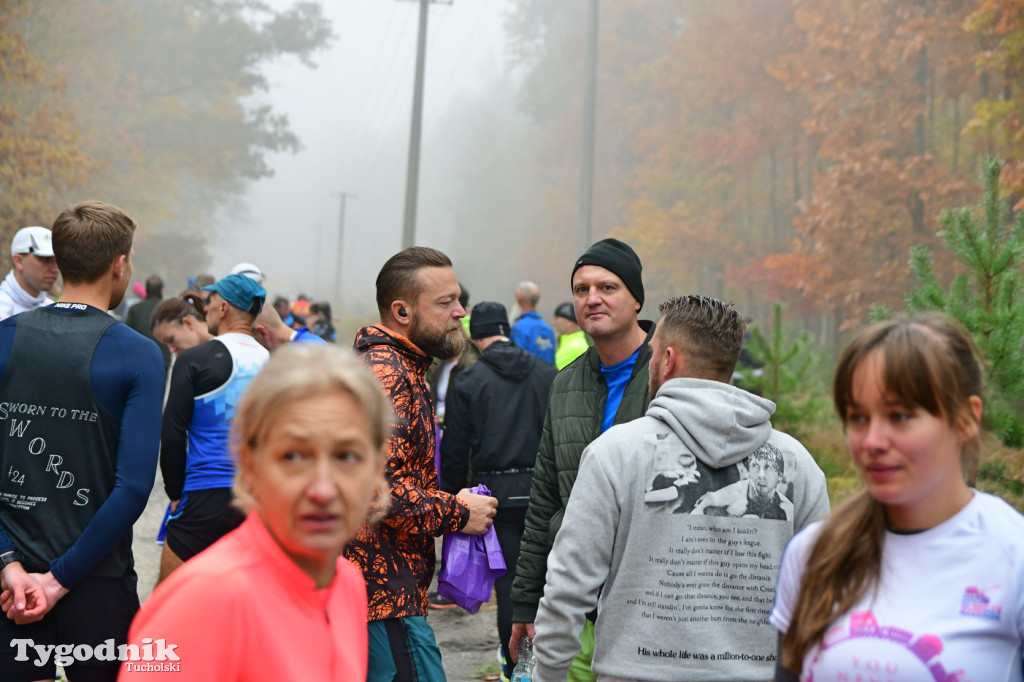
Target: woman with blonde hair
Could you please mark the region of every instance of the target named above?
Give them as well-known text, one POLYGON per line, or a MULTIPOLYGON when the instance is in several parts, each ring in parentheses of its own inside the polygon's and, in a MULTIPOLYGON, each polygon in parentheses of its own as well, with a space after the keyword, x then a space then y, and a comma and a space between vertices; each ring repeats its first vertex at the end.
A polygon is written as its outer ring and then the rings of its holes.
POLYGON ((174 678, 203 681, 364 680, 367 668, 366 589, 361 573, 340 554, 363 521, 379 518, 386 510, 385 447, 391 408, 371 372, 348 351, 335 346, 292 344, 277 351, 247 388, 232 425, 232 443, 238 466, 235 488, 237 503, 249 512, 243 524, 181 567, 159 585, 133 622, 128 644, 142 646, 162 639, 180 661, 167 667, 128 660, 119 679, 128 680, 154 672, 175 672, 174 678))
POLYGON ((771 623, 782 632, 776 681, 862 679, 996 682, 1021 680, 1024 624, 1024 517, 1000 499, 968 487, 962 472, 974 468, 979 452, 982 406, 982 368, 971 339, 961 327, 943 315, 931 314, 879 323, 862 332, 843 353, 835 373, 834 398, 850 453, 867 487, 826 520, 808 528, 792 539, 782 561, 771 623))

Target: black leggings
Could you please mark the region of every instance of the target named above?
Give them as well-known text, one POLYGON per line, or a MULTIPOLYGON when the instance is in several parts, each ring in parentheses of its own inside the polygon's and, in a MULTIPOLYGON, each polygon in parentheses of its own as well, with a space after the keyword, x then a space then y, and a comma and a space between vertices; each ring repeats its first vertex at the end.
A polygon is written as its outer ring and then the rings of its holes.
POLYGON ((525 526, 526 507, 513 507, 499 510, 494 520, 494 527, 507 568, 506 573, 495 581, 495 589, 497 604, 497 624, 501 647, 507 661, 511 662, 508 646, 511 635, 512 623, 512 604, 510 596, 512 585, 515 575, 516 564, 519 558, 521 537, 525 526))

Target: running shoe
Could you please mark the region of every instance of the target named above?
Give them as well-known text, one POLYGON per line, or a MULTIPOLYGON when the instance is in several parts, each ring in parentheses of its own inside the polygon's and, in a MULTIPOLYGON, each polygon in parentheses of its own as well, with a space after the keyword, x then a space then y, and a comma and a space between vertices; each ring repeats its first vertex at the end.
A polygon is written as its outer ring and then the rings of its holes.
POLYGON ((430 592, 428 595, 428 607, 434 609, 449 609, 458 608, 458 605, 445 598, 436 592, 430 592))

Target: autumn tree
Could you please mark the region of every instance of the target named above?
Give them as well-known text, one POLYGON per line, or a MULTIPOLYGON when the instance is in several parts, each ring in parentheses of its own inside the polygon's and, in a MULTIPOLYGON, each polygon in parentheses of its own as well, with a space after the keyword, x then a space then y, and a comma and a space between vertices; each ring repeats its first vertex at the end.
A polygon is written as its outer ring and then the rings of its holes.
POLYGON ((1018 210, 1024 210, 1024 0, 982 0, 963 25, 969 34, 977 36, 981 43, 981 48, 977 54, 976 64, 980 77, 980 97, 973 104, 971 118, 966 127, 968 133, 990 154, 998 154, 1007 160, 1003 169, 1003 181, 1010 192, 1010 199, 1018 210))
MULTIPOLYGON (((86 180, 94 167, 82 149, 82 134, 74 127, 72 113, 66 102, 64 82, 46 71, 43 56, 33 49, 22 29, 33 10, 28 0, 13 0, 0 7, 0 67, 3 75, 0 79, 0 244, 8 243, 16 230, 26 225, 44 223, 51 218, 58 193, 78 186, 86 180)), ((6 261, 8 253, 0 248, 0 255, 6 261)))
POLYGON ((874 301, 897 302, 910 283, 905 255, 912 244, 934 244, 934 229, 930 227, 940 210, 963 199, 969 186, 962 171, 961 132, 956 122, 974 80, 972 42, 961 27, 972 8, 961 0, 884 0, 823 2, 794 0, 795 21, 804 39, 803 49, 780 58, 770 69, 775 79, 807 97, 812 112, 803 122, 804 129, 817 143, 817 163, 812 194, 800 203, 801 213, 793 224, 798 236, 788 253, 767 257, 764 269, 787 273, 787 284, 825 310, 832 311, 840 324, 851 325, 861 321, 874 301))
MULTIPOLYGON (((257 0, 34 0, 5 28, 3 41, 31 41, 40 78, 61 85, 42 100, 48 106, 61 103, 80 154, 66 164, 77 172, 73 183, 47 184, 52 190, 47 206, 41 206, 34 222, 50 221, 61 205, 92 195, 116 203, 133 215, 143 228, 138 238, 140 265, 152 270, 170 263, 176 252, 164 239, 155 239, 149 249, 148 237, 161 233, 188 237, 180 252, 190 252, 212 232, 215 212, 240 193, 247 181, 272 173, 264 157, 270 152, 296 150, 299 144, 284 118, 253 97, 268 87, 261 68, 270 60, 292 55, 310 64, 313 53, 332 37, 317 3, 301 2, 281 12, 257 0)), ((178 263, 174 270, 196 271, 197 263, 178 263)))
MULTIPOLYGON (((725 297, 751 293, 752 287, 739 276, 746 264, 789 241, 795 202, 807 188, 808 147, 798 125, 804 111, 803 99, 770 78, 765 67, 790 49, 792 13, 788 0, 767 0, 756 3, 738 1, 678 3, 658 3, 658 7, 632 8, 650 14, 648 36, 637 36, 625 87, 623 112, 637 158, 624 230, 641 246, 657 275, 654 284, 666 291, 694 289, 725 297)), ((744 295, 749 309, 755 297, 744 295)))
MULTIPOLYGON (((975 178, 984 154, 992 151, 1008 159, 1003 177, 1016 204, 1024 195, 1024 120, 1021 90, 1024 0, 720 0, 625 0, 601 5, 594 237, 616 234, 635 244, 644 262, 646 283, 653 297, 689 289, 738 300, 746 311, 767 317, 769 301, 785 300, 791 318, 818 314, 819 338, 839 342, 834 328, 856 326, 875 300, 896 304, 912 282, 905 258, 910 246, 936 246, 937 218, 943 209, 963 203, 977 187, 975 178)), ((519 103, 534 127, 521 145, 531 152, 542 217, 524 241, 523 257, 559 253, 563 263, 574 240, 585 1, 519 0, 509 19, 512 64, 523 74, 519 103)), ((954 260, 939 250, 934 268, 942 279, 951 275, 954 260)))
MULTIPOLYGON (((721 296, 736 290, 725 278, 730 268, 761 256, 766 246, 787 243, 795 198, 807 184, 808 150, 799 133, 801 99, 767 76, 764 65, 789 49, 787 33, 793 17, 786 0, 677 3, 666 0, 630 0, 600 4, 600 22, 594 239, 617 233, 635 245, 645 263, 645 280, 653 295, 695 288, 721 296)), ((521 108, 534 124, 534 134, 527 142, 534 151, 536 175, 545 179, 537 199, 544 204, 548 220, 529 251, 557 251, 563 264, 573 256, 579 139, 586 2, 547 3, 540 0, 521 0, 509 20, 512 60, 526 72, 520 92, 521 108)))

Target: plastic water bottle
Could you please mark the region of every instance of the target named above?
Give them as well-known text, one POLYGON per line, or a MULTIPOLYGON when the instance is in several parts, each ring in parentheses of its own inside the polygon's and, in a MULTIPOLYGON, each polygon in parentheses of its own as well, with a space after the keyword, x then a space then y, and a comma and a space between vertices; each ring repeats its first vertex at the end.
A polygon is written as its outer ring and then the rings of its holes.
POLYGON ((517 648, 517 663, 513 671, 512 682, 532 682, 533 672, 536 662, 534 654, 532 641, 527 637, 523 636, 519 641, 517 648))

